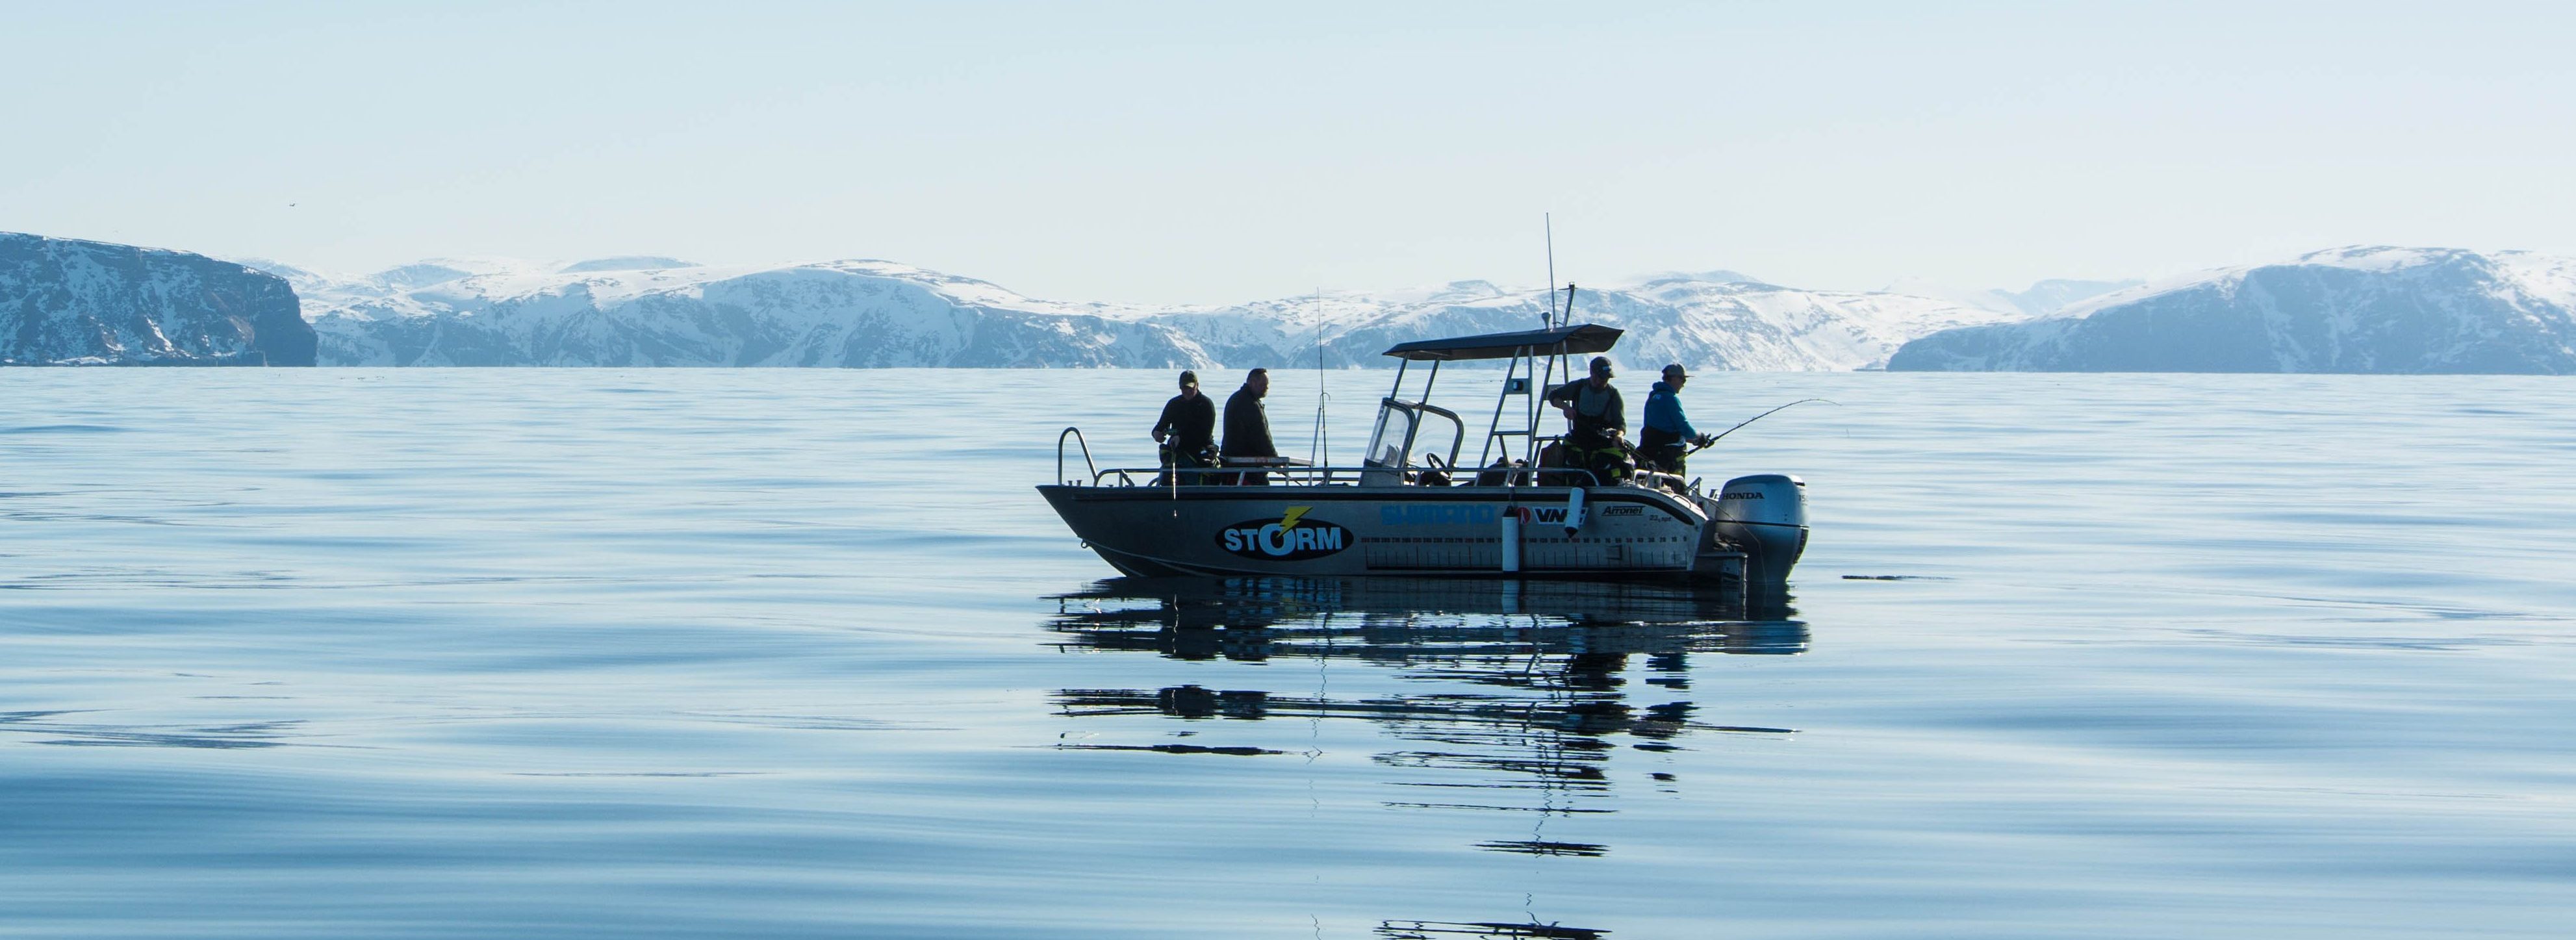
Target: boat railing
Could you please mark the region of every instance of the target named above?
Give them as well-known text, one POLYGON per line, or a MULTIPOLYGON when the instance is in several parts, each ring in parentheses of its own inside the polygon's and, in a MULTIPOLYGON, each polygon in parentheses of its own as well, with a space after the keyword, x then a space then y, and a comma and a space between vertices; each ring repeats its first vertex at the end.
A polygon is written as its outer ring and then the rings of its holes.
MULTIPOLYGON (((1110 486, 1109 480, 1116 477, 1118 486, 1234 486, 1237 475, 1250 472, 1265 473, 1281 485, 1357 485, 1364 472, 1369 480, 1390 472, 1390 468, 1371 466, 1309 466, 1254 465, 1198 467, 1115 467, 1094 469, 1091 486, 1110 486), (1165 474, 1180 473, 1178 481, 1165 474), (1154 481, 1140 484, 1139 477, 1154 481), (1199 482, 1179 482, 1194 478, 1199 482)), ((1598 487, 1602 485, 1597 476, 1587 469, 1563 467, 1514 467, 1477 470, 1463 468, 1451 472, 1451 484, 1426 484, 1410 481, 1395 485, 1420 488, 1475 487, 1598 487), (1482 483, 1478 479, 1500 475, 1501 483, 1482 483)), ((1418 479, 1426 468, 1406 468, 1403 474, 1418 479)), ((1676 479, 1664 474, 1651 474, 1657 478, 1676 479)), ((1077 481, 1067 480, 1066 485, 1077 485, 1077 481)))
POLYGON ((1096 465, 1088 448, 1087 440, 1077 426, 1069 426, 1060 433, 1056 449, 1056 470, 1055 479, 1067 485, 1075 485, 1077 480, 1067 477, 1064 472, 1064 445, 1066 438, 1071 437, 1078 445, 1087 467, 1092 473, 1093 485, 1100 485, 1100 478, 1103 472, 1096 465))
MULTIPOLYGON (((1066 486, 1082 486, 1082 479, 1065 475, 1065 442, 1072 439, 1084 461, 1091 487, 1110 486, 1109 480, 1116 477, 1118 486, 1233 486, 1240 473, 1259 472, 1281 480, 1283 485, 1380 485, 1373 482, 1394 477, 1400 486, 1437 488, 1466 486, 1483 487, 1602 487, 1599 477, 1588 469, 1571 467, 1389 467, 1371 463, 1358 466, 1313 466, 1292 458, 1253 458, 1261 463, 1222 464, 1210 467, 1098 467, 1079 428, 1070 426, 1058 434, 1056 479, 1066 486), (1442 475, 1451 481, 1446 484, 1417 482, 1426 473, 1442 475)), ((1678 493, 1697 492, 1699 481, 1640 468, 1623 484, 1678 493)))

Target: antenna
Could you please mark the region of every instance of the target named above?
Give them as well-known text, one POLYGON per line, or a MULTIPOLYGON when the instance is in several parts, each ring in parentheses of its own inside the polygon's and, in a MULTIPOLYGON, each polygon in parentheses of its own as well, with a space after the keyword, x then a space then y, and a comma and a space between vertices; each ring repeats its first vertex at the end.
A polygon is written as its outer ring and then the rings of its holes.
POLYGON ((1552 213, 1543 213, 1543 225, 1545 229, 1546 244, 1548 299, 1548 309, 1543 318, 1543 328, 1555 328, 1556 312, 1554 297, 1554 286, 1555 278, 1553 260, 1552 213))

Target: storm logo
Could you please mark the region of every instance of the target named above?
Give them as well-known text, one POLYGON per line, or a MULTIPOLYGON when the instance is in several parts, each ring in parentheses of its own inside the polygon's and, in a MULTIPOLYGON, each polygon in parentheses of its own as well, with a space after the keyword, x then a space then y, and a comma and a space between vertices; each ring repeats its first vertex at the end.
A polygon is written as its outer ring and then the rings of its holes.
POLYGON ((1353 541, 1348 531, 1337 524, 1306 517, 1312 506, 1290 506, 1278 520, 1250 520, 1227 527, 1217 534, 1217 542, 1227 551, 1245 558, 1293 561, 1325 557, 1342 551, 1353 541))

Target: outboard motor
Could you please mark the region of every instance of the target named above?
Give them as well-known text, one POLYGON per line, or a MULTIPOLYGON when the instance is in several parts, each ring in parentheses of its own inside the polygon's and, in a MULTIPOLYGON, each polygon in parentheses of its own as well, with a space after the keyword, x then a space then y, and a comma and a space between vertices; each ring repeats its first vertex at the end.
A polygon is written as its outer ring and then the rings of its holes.
POLYGON ((1808 534, 1803 481, 1793 476, 1778 474, 1758 474, 1731 479, 1721 488, 1713 522, 1718 537, 1747 553, 1746 587, 1749 594, 1759 592, 1775 596, 1784 588, 1789 571, 1802 555, 1808 534))

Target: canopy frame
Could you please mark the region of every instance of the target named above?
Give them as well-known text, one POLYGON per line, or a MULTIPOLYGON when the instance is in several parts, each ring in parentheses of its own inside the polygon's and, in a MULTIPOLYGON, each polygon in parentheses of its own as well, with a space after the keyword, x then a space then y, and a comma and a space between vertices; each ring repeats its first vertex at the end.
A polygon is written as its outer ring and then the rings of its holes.
MULTIPOLYGON (((1542 445, 1558 436, 1541 434, 1542 403, 1556 375, 1574 376, 1566 357, 1603 352, 1612 348, 1625 332, 1619 328, 1587 323, 1533 330, 1414 341, 1395 345, 1384 354, 1401 360, 1392 390, 1382 401, 1379 423, 1382 430, 1388 421, 1385 410, 1426 405, 1441 363, 1501 359, 1510 361, 1485 440, 1472 472, 1484 470, 1498 451, 1507 459, 1518 449, 1520 459, 1535 467, 1542 445), (1430 372, 1418 397, 1408 400, 1404 394, 1405 375, 1414 362, 1430 362, 1430 372), (1515 395, 1525 398, 1521 426, 1507 427, 1503 422, 1515 395)), ((1412 439, 1408 433, 1405 453, 1409 456, 1412 439)), ((1516 482, 1520 475, 1506 475, 1516 482)))
POLYGON ((1556 328, 1416 341, 1398 344, 1385 351, 1384 355, 1410 361, 1467 361, 1526 357, 1534 354, 1563 356, 1603 352, 1611 349, 1623 334, 1621 329, 1595 324, 1580 324, 1556 328))

